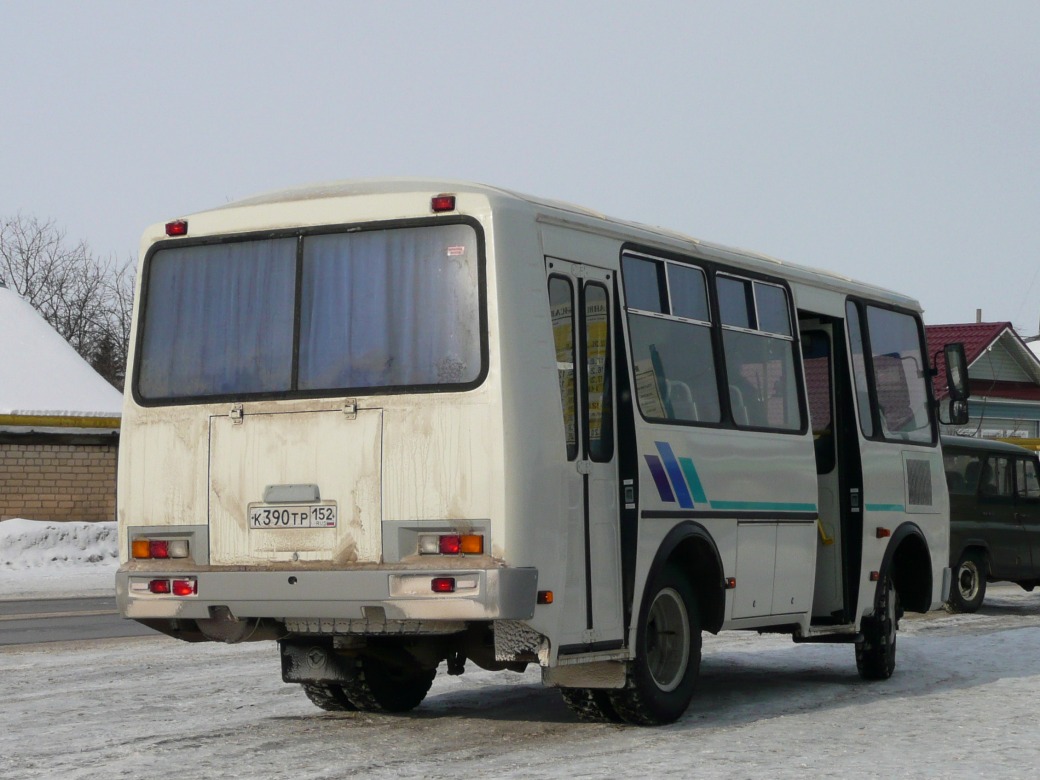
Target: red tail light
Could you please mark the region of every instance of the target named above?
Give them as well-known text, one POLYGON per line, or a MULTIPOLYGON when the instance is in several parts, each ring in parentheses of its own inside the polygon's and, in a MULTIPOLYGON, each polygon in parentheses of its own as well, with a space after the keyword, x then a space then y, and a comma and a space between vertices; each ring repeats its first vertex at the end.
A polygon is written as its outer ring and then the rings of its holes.
POLYGON ((173 595, 180 596, 192 596, 197 594, 197 580, 192 579, 190 580, 174 580, 172 584, 172 589, 173 595))
POLYGON ((171 582, 167 580, 158 579, 160 580, 151 580, 148 587, 149 591, 154 594, 167 594, 171 593, 171 582))
POLYGON ((458 555, 461 550, 461 537, 457 535, 441 535, 439 541, 439 550, 440 554, 449 555, 458 555))

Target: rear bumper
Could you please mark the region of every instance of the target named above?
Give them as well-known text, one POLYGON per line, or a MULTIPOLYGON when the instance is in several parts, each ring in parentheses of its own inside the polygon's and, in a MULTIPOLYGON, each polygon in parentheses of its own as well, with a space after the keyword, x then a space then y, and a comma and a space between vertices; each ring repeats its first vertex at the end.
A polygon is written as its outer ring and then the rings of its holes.
POLYGON ((525 620, 533 617, 537 590, 537 570, 533 568, 498 568, 492 569, 320 571, 310 570, 250 571, 130 570, 123 566, 116 575, 117 607, 124 618, 145 620, 172 618, 203 619, 211 617, 218 608, 225 607, 236 619, 261 618, 308 620, 411 620, 436 621, 483 620, 525 620), (197 594, 188 596, 150 593, 147 586, 152 579, 197 581, 197 594), (454 593, 434 593, 430 581, 436 577, 454 577, 457 587, 454 593))

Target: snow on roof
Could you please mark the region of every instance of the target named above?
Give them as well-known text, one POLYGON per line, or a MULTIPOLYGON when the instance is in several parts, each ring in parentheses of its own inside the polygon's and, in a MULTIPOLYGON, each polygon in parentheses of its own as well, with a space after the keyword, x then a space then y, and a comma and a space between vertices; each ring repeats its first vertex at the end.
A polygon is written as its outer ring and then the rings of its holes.
POLYGON ((119 417, 122 407, 122 394, 97 373, 43 318, 31 305, 6 286, 0 288, 0 415, 34 417, 43 416, 66 417, 119 417))

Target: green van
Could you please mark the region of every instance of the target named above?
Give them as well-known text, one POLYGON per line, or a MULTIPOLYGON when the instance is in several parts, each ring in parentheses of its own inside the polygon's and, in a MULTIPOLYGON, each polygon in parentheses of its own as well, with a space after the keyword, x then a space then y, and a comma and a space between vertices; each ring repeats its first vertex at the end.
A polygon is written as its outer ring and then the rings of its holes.
POLYGON ((954 577, 947 607, 956 612, 974 612, 982 605, 987 582, 1002 581, 1015 582, 1029 592, 1040 583, 1040 462, 1036 453, 1021 447, 997 441, 963 437, 943 436, 944 465, 949 489, 951 526, 950 557, 954 577))

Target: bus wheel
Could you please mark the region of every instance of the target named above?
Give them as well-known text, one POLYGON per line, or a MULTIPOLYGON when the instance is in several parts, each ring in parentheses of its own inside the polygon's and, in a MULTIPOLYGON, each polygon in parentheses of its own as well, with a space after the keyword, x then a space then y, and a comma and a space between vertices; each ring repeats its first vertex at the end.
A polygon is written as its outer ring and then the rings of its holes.
POLYGON ((986 584, 984 562, 981 555, 976 552, 966 552, 961 558, 954 571, 954 576, 949 599, 947 605, 952 612, 972 613, 978 610, 985 598, 986 584))
POLYGON ((683 714, 691 701, 699 672, 701 656, 701 631, 697 602, 687 578, 675 566, 667 565, 651 584, 638 627, 635 659, 629 664, 627 688, 610 692, 610 699, 618 715, 628 722, 643 725, 657 725, 673 722, 683 714))
POLYGON ((391 665, 372 657, 364 656, 357 660, 357 674, 342 686, 349 699, 358 710, 400 713, 412 710, 422 702, 430 688, 436 673, 436 669, 428 669, 391 665))
POLYGON ((561 695, 567 705, 581 720, 589 722, 606 722, 617 723, 624 722, 612 704, 609 691, 601 689, 577 688, 560 688, 561 695))
POLYGON ((326 711, 356 711, 357 707, 352 703, 341 685, 335 684, 303 683, 302 686, 307 697, 317 706, 326 711))
POLYGON ((896 643, 898 624, 901 613, 898 594, 890 577, 885 577, 883 590, 874 614, 863 618, 861 624, 862 639, 855 644, 857 668, 861 677, 867 680, 886 680, 894 673, 896 657, 896 643))

